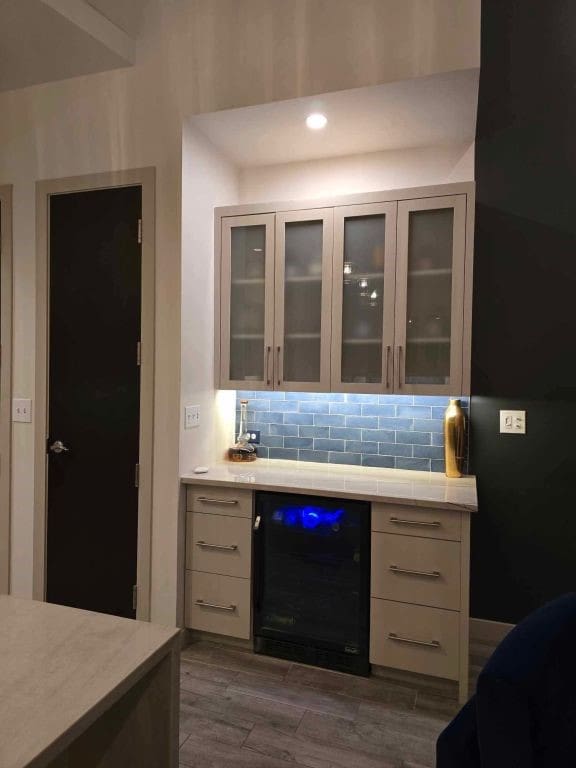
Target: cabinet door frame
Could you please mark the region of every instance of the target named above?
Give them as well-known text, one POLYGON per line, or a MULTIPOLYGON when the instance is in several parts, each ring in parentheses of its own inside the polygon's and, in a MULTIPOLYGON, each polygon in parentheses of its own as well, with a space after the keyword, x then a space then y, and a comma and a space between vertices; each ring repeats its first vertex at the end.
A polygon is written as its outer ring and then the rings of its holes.
POLYGON ((370 204, 338 206, 334 210, 334 245, 332 299, 332 342, 331 391, 336 392, 392 394, 394 385, 394 362, 395 306, 397 217, 397 201, 370 204), (352 383, 342 382, 341 365, 342 360, 343 284, 345 219, 384 214, 386 218, 385 230, 384 281, 384 300, 382 350, 382 383, 352 383))
POLYGON ((466 193, 447 196, 440 196, 398 201, 396 280, 396 330, 394 354, 394 392, 398 394, 449 395, 463 394, 463 357, 465 320, 464 315, 465 267, 466 261, 466 224, 467 208, 466 193), (411 212, 442 209, 452 208, 454 212, 452 255, 451 322, 450 341, 450 381, 445 384, 406 384, 405 377, 407 326, 408 270, 409 236, 409 218, 411 212))
POLYGON ((333 208, 312 208, 301 210, 276 213, 275 266, 275 286, 273 370, 273 389, 280 391, 329 392, 331 383, 330 374, 331 336, 332 331, 331 308, 333 241, 333 208), (284 377, 283 355, 284 349, 285 261, 285 224, 293 222, 320 221, 323 223, 322 257, 322 271, 318 277, 321 283, 320 374, 320 380, 316 382, 286 381, 284 377))
POLYGON ((219 375, 219 386, 223 389, 273 390, 272 367, 272 349, 274 334, 274 269, 275 213, 226 217, 221 218, 221 256, 216 280, 219 276, 220 333, 215 333, 220 339, 219 355, 220 359, 219 375), (230 326, 231 312, 231 240, 232 229, 237 227, 265 225, 265 229, 264 326, 263 347, 263 379, 258 381, 236 380, 230 378, 230 362, 231 340, 230 326))

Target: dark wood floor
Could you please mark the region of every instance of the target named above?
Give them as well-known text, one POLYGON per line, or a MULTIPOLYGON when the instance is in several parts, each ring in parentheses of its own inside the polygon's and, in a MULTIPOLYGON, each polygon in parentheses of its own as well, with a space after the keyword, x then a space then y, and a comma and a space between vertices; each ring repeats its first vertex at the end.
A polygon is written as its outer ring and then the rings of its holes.
MULTIPOLYGON (((453 684, 391 672, 382 677, 360 678, 255 655, 246 648, 232 647, 203 639, 188 646, 182 653, 180 764, 189 768, 411 768, 428 768, 434 765, 436 737, 458 709, 453 684)), ((484 658, 483 649, 476 649, 472 669, 473 679, 484 658)))

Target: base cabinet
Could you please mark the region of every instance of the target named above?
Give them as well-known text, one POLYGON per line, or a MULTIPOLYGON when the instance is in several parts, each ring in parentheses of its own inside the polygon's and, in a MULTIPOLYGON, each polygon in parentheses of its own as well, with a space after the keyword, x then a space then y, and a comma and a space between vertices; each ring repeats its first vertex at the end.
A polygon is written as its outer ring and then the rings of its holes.
MULTIPOLYGON (((468 695, 469 550, 470 514, 465 512, 395 504, 372 503, 371 566, 370 662, 375 665, 453 680, 459 683, 459 699, 464 702, 468 695)), ((187 537, 185 599, 185 623, 188 628, 245 639, 252 636, 252 533, 253 491, 191 486, 187 493, 187 537)))

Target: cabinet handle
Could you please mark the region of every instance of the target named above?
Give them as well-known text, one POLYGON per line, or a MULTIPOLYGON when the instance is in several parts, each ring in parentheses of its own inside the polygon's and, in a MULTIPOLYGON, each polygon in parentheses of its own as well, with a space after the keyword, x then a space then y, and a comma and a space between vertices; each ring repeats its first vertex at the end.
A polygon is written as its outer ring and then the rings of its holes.
POLYGON ((257 515, 254 523, 253 529, 256 533, 259 530, 261 522, 261 516, 259 515, 257 515))
POLYGON ((271 382, 270 373, 270 360, 271 346, 267 344, 266 348, 265 365, 265 369, 267 380, 267 386, 270 386, 271 382))
POLYGON ((402 345, 398 345, 397 349, 398 369, 398 380, 399 388, 403 387, 402 378, 402 355, 403 349, 402 345))
POLYGON ((238 504, 238 500, 217 499, 213 498, 205 497, 197 497, 197 500, 202 503, 215 504, 236 505, 238 504))
POLYGON ((203 548, 216 549, 230 551, 235 551, 238 549, 238 545, 234 544, 230 545, 225 545, 209 543, 201 540, 196 542, 196 546, 203 548))
POLYGON ((205 601, 201 599, 197 599, 195 602, 196 605, 203 608, 208 608, 231 612, 235 611, 237 607, 235 604, 225 605, 218 604, 205 601))
POLYGON ((438 571, 424 571, 402 568, 396 565, 390 565, 389 570, 394 573, 402 574, 415 575, 429 578, 438 579, 442 574, 438 571))
POLYGON ((390 389, 389 368, 389 359, 390 355, 391 347, 390 345, 387 345, 386 350, 386 364, 385 362, 386 368, 386 389, 390 389))
POLYGON ((401 519, 396 517, 390 517, 389 519, 391 523, 402 525, 414 526, 423 527, 440 527, 441 523, 438 521, 417 521, 405 519, 401 519))
POLYGON ((280 364, 281 360, 281 345, 277 346, 277 386, 281 386, 280 364))
POLYGON ((440 648, 440 642, 436 640, 428 641, 424 641, 410 638, 398 635, 395 633, 388 633, 388 639, 396 642, 412 644, 417 645, 434 648, 440 648))

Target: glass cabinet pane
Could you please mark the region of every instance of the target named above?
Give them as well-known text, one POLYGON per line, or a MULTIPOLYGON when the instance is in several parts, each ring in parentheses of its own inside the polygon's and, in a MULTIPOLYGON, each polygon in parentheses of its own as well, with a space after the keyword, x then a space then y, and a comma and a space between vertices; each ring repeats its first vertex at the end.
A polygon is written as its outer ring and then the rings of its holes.
POLYGON ((321 373, 322 290, 323 220, 293 221, 285 223, 284 278, 284 330, 283 379, 288 382, 319 382, 321 373))
POLYGON ((344 244, 342 322, 341 377, 342 383, 382 383, 383 328, 384 312, 384 275, 386 219, 385 214, 344 218, 344 244))
POLYGON ((265 378, 264 367, 265 313, 266 226, 262 225, 232 227, 231 231, 230 304, 230 379, 234 381, 261 381, 265 378))
POLYGON ((452 298, 454 209, 450 208, 428 210, 414 210, 409 213, 408 237, 407 314, 406 339, 405 384, 443 385, 450 383, 451 335, 452 319, 451 314, 452 298))

